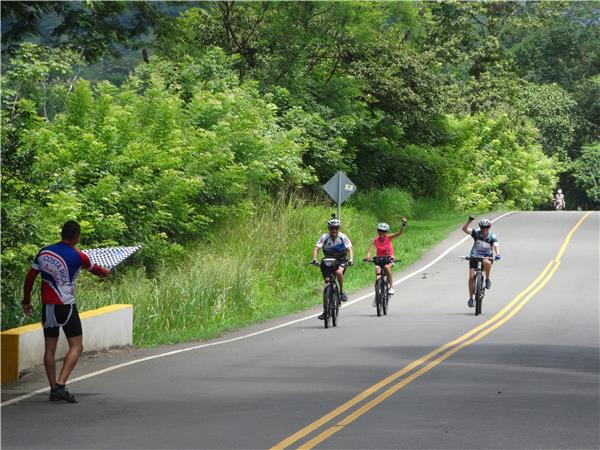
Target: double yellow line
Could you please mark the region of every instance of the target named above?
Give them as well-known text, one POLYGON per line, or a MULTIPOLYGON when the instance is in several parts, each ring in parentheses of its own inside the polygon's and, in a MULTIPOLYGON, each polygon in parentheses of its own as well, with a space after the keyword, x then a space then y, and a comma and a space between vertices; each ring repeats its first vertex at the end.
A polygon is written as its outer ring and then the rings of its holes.
POLYGON ((311 449, 341 430, 367 412, 378 405, 410 383, 462 349, 474 343, 501 326, 513 317, 552 277, 560 265, 560 260, 576 230, 592 212, 588 212, 578 221, 568 234, 554 259, 550 261, 536 279, 501 310, 487 321, 456 339, 443 345, 380 381, 320 418, 279 442, 270 450, 281 450, 297 442, 345 413, 355 406, 374 395, 378 394, 343 418, 300 446, 301 449, 311 449))

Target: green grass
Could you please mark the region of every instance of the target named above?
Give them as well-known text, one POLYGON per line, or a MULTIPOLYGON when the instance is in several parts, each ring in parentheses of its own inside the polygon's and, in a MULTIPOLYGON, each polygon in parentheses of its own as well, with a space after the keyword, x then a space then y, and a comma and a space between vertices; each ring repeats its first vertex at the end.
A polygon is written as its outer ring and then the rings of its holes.
MULTIPOLYGON (((328 205, 313 205, 299 199, 258 205, 254 215, 244 222, 231 225, 188 251, 182 261, 161 268, 149 278, 143 268, 130 267, 125 269, 112 280, 99 280, 86 274, 80 280, 77 294, 80 311, 116 303, 130 303, 134 305, 134 343, 140 347, 214 337, 227 330, 263 321, 320 304, 321 275, 319 270, 309 265, 312 249, 317 239, 325 230, 325 222, 334 208, 328 205)), ((423 253, 463 222, 466 214, 450 210, 439 202, 428 200, 414 200, 401 191, 387 190, 378 194, 370 193, 359 195, 342 210, 343 231, 350 237, 355 248, 355 260, 362 260, 374 235, 377 221, 387 220, 395 231, 403 215, 409 216, 409 225, 404 235, 394 242, 396 256, 401 259, 395 270, 401 270, 418 259, 423 253)), ((351 292, 373 283, 373 269, 370 265, 358 263, 346 273, 347 290, 351 292)))

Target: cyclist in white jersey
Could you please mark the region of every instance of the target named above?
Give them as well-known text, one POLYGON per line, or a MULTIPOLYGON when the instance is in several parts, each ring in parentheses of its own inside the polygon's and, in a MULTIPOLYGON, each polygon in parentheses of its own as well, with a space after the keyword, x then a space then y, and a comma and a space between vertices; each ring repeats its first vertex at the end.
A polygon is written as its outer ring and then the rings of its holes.
MULTIPOLYGON (((325 257, 338 259, 339 266, 336 272, 336 276, 339 286, 341 300, 345 302, 349 299, 343 289, 344 283, 344 272, 347 266, 353 265, 353 250, 351 241, 346 235, 340 232, 341 223, 339 219, 333 218, 328 221, 328 226, 329 232, 322 235, 317 242, 312 253, 312 260, 313 264, 317 264, 317 256, 320 249, 322 249, 325 257)), ((322 319, 322 315, 318 318, 322 319)))

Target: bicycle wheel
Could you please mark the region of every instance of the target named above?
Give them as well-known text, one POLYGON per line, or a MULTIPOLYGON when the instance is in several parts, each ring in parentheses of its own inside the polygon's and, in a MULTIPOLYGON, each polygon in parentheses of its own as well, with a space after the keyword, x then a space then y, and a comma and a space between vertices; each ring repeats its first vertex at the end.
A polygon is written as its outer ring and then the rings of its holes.
POLYGON ((480 272, 477 276, 476 280, 475 293, 475 303, 476 301, 475 310, 475 315, 477 315, 481 314, 481 306, 483 298, 483 288, 484 290, 483 281, 483 276, 480 272))
POLYGON ((332 321, 332 325, 335 327, 337 326, 339 313, 339 293, 337 287, 336 287, 333 292, 333 296, 330 300, 330 316, 332 321))
POLYGON ((388 289, 389 289, 387 282, 385 282, 383 288, 383 296, 382 307, 382 311, 384 315, 387 315, 388 311, 389 295, 388 289))
POLYGON ((383 285, 384 283, 382 278, 379 278, 376 282, 375 288, 377 317, 382 315, 382 306, 384 299, 383 300, 384 294, 384 287, 383 285))
POLYGON ((333 293, 333 289, 331 285, 327 284, 325 287, 323 294, 324 327, 329 328, 330 315, 329 300, 333 293))

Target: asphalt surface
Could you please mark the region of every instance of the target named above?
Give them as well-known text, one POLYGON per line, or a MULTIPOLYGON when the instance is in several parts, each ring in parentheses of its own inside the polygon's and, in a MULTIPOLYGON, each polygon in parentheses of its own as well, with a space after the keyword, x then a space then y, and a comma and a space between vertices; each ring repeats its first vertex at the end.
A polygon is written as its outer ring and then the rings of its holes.
MULTIPOLYGON (((493 448, 528 449, 536 448, 595 449, 600 448, 600 382, 599 333, 600 213, 592 213, 576 231, 561 258, 534 287, 540 290, 497 320, 493 317, 531 284, 556 257, 566 236, 584 213, 515 213, 496 222, 493 229, 499 237, 503 258, 492 270, 493 289, 486 294, 482 316, 475 317, 466 305, 466 263, 457 257, 467 253, 471 244, 467 241, 427 270, 397 286, 388 317, 377 318, 370 298, 343 308, 338 328, 325 330, 315 318, 238 341, 150 360, 73 383, 69 388, 80 401, 78 405, 50 403, 44 393, 2 408, 2 448, 77 449, 269 449, 379 382, 422 357, 492 319, 475 341, 461 340, 461 348, 420 375, 409 371, 331 420, 291 443, 288 448, 309 447, 317 441, 315 448, 358 449, 416 448, 423 449, 493 448), (371 407, 366 403, 403 379, 405 384, 389 397, 371 407), (333 432, 325 439, 316 438, 327 429, 333 432)), ((119 362, 189 346, 185 345, 141 351, 133 349, 81 362, 78 375, 119 362)), ((40 371, 22 381, 3 387, 3 401, 45 385, 40 371)), ((459 230, 405 272, 419 268, 463 237, 459 230)), ((227 335, 235 337, 283 323, 290 317, 227 335)), ((372 290, 368 289, 350 297, 356 298, 372 290)))

